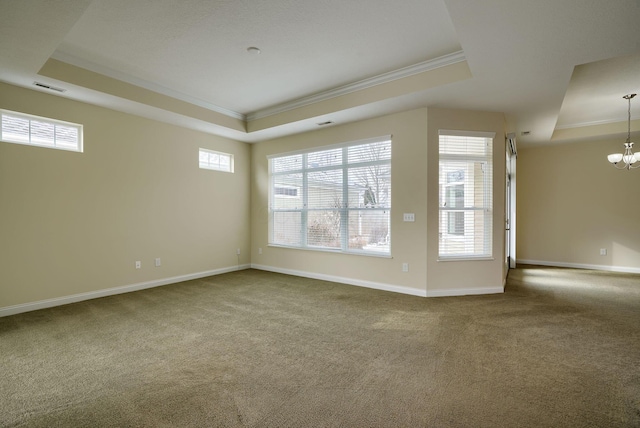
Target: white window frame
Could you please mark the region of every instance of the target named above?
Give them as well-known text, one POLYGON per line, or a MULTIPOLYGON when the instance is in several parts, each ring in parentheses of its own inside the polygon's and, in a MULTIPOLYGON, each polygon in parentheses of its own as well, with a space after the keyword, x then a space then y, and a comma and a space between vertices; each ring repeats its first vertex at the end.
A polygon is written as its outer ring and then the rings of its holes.
MULTIPOLYGON (((377 207, 364 207, 349 201, 349 185, 347 177, 349 169, 354 169, 364 166, 388 165, 390 172, 391 168, 391 153, 389 159, 356 163, 349 163, 347 152, 349 147, 385 142, 389 142, 391 152, 392 144, 392 135, 378 137, 339 144, 316 147, 312 149, 276 154, 267 156, 269 161, 269 237, 268 246, 291 248, 318 251, 324 251, 382 257, 391 257, 391 198, 389 197, 388 205, 377 207), (318 211, 318 209, 307 209, 308 185, 307 174, 327 170, 341 170, 343 175, 342 194, 344 203, 339 209, 341 222, 340 248, 330 248, 314 246, 307 243, 308 226, 307 221, 309 212, 318 211), (356 213, 364 209, 369 212, 382 211, 388 213, 387 234, 387 250, 350 249, 348 227, 350 213, 356 213), (288 245, 274 242, 274 212, 301 212, 300 245, 288 245), (275 175, 302 174, 302 186, 298 191, 296 198, 303 198, 303 204, 298 208, 273 209, 275 198, 288 197, 281 195, 275 195, 274 187, 286 187, 275 183, 275 175), (307 156, 320 152, 324 152, 333 149, 343 149, 341 164, 322 167, 313 167, 307 166, 307 156), (272 163, 274 159, 302 154, 302 168, 278 172, 273 171, 272 163)), ((389 191, 391 191, 391 177, 389 177, 389 191)))
POLYGON ((203 148, 199 148, 199 168, 223 172, 234 173, 234 158, 233 154, 226 153, 203 148), (219 160, 222 158, 228 159, 226 166, 219 160), (203 162, 202 157, 203 153, 207 155, 207 160, 203 162), (218 158, 218 162, 214 161, 214 159, 212 155, 216 155, 218 158))
POLYGON ((461 169, 466 168, 463 182, 465 186, 464 207, 452 209, 443 205, 442 200, 439 205, 439 226, 438 261, 473 260, 493 260, 493 148, 495 136, 494 132, 447 130, 439 130, 439 139, 443 136, 466 137, 477 137, 489 140, 484 154, 448 153, 442 153, 439 148, 439 192, 446 192, 446 187, 460 184, 459 182, 449 183, 442 181, 443 173, 441 169, 443 162, 460 162, 461 169), (457 241, 465 244, 467 231, 462 235, 448 233, 448 213, 455 212, 464 212, 466 217, 479 210, 484 211, 483 237, 482 250, 469 251, 466 244, 464 250, 455 253, 449 252, 443 253, 442 244, 443 237, 452 242, 457 241), (480 162, 484 171, 482 184, 483 190, 483 202, 480 206, 468 202, 467 187, 470 183, 467 178, 472 175, 471 168, 473 164, 480 162))
MULTIPOLYGON (((446 232, 449 236, 464 235, 464 211, 454 211, 452 210, 447 212, 447 220, 443 220, 447 222, 446 232), (461 233, 456 230, 459 226, 458 216, 459 218, 462 213, 462 231, 461 233), (454 232, 451 232, 452 222, 453 224, 454 232), (452 217, 451 214, 456 215, 452 217), (453 218, 453 222, 451 221, 453 218)), ((464 199, 464 185, 465 186, 464 181, 448 182, 444 184, 445 200, 447 200, 446 194, 449 189, 457 189, 462 187, 462 193, 464 199)), ((454 208, 458 208, 455 205, 454 208)))
POLYGON ((83 152, 83 125, 59 120, 50 118, 42 117, 8 110, 0 109, 0 141, 17 144, 54 149, 77 152, 83 152), (26 139, 22 138, 12 138, 10 134, 5 127, 5 118, 12 118, 24 121, 28 121, 27 127, 28 127, 26 139), (51 126, 53 134, 51 142, 38 142, 36 138, 37 132, 33 122, 39 123, 45 126, 51 126), (71 128, 77 132, 75 142, 64 144, 58 133, 59 128, 71 128))
POLYGON ((278 185, 273 187, 275 188, 286 190, 295 190, 295 195, 279 193, 278 192, 274 192, 274 196, 277 198, 294 198, 299 199, 300 197, 300 188, 296 186, 278 185))

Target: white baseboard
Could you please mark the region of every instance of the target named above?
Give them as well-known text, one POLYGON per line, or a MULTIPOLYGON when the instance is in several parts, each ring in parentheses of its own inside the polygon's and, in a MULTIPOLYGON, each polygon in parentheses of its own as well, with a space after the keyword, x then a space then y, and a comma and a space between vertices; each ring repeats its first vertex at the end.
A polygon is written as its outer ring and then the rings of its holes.
POLYGON ((0 317, 8 316, 31 311, 58 306, 103 297, 131 292, 161 286, 226 273, 250 268, 250 264, 241 265, 201 272, 150 281, 106 289, 39 301, 16 305, 0 308, 0 317))
POLYGON ((518 259, 516 264, 524 264, 535 265, 570 268, 585 269, 606 271, 626 273, 640 273, 640 268, 618 266, 602 265, 589 264, 571 263, 552 261, 528 260, 518 259))
POLYGON ((427 290, 427 297, 452 297, 456 296, 477 295, 495 294, 504 293, 504 287, 485 287, 481 288, 471 288, 443 289, 439 289, 427 290))
POLYGON ((423 297, 427 297, 427 292, 423 290, 388 284, 362 280, 329 275, 297 270, 286 269, 270 266, 256 264, 252 264, 250 268, 261 270, 309 278, 340 283, 368 288, 405 294, 423 297))
POLYGON ((495 294, 504 292, 504 287, 487 287, 479 288, 449 289, 423 290, 387 284, 322 274, 297 270, 286 269, 270 266, 252 264, 251 268, 262 270, 328 281, 393 292, 423 297, 442 297, 472 295, 495 294))

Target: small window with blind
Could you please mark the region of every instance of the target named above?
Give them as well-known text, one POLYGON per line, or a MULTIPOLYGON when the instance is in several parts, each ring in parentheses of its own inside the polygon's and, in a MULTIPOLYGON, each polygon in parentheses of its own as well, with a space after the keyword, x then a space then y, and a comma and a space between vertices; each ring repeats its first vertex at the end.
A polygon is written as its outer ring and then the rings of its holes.
POLYGON ((390 255, 391 166, 391 136, 297 152, 269 156, 270 189, 269 194, 269 244, 277 246, 382 256, 390 255))
POLYGON ((439 259, 492 259, 492 241, 493 211, 492 188, 493 179, 492 168, 492 150, 494 133, 439 130, 439 259))
POLYGON ((199 168, 234 173, 234 158, 232 154, 214 151, 201 148, 199 150, 199 168))
POLYGON ((0 130, 0 141, 49 148, 80 152, 83 152, 83 129, 82 125, 5 110, 0 110, 1 121, 0 130))

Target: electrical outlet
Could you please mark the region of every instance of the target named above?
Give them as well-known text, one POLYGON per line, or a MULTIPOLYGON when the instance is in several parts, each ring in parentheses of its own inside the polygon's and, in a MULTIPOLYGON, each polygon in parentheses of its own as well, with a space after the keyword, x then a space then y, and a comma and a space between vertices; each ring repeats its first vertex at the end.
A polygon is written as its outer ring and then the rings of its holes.
POLYGON ((601 248, 600 251, 600 255, 603 256, 607 255, 607 249, 605 248, 601 248))
POLYGON ((161 266, 161 258, 156 258, 155 261, 155 266, 157 267, 161 266))
POLYGON ((136 269, 140 269, 141 267, 141 261, 136 261, 135 263, 135 267, 136 269))
POLYGON ((262 253, 262 248, 260 248, 262 247, 258 248, 258 254, 261 255, 262 253))
POLYGON ((240 248, 237 248, 236 253, 238 255, 242 254, 241 253, 241 252, 240 248))
POLYGON ((404 272, 408 272, 409 270, 409 264, 407 263, 403 263, 402 266, 402 271, 404 272))

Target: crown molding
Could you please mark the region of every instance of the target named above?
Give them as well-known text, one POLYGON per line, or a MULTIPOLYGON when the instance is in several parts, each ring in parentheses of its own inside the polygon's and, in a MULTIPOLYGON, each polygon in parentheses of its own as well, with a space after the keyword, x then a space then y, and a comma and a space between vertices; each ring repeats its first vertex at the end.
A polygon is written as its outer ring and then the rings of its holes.
POLYGON ((251 121, 309 105, 351 93, 418 74, 464 61, 466 60, 463 50, 392 71, 332 89, 263 109, 247 114, 246 120, 251 121))
MULTIPOLYGON (((593 126, 603 125, 617 123, 622 123, 627 124, 627 120, 613 119, 606 120, 602 120, 585 122, 569 124, 557 126, 554 128, 558 130, 580 128, 584 127, 593 126)), ((633 117, 632 115, 631 120, 632 122, 640 119, 640 116, 633 117)))
POLYGON ((158 93, 195 105, 205 108, 230 117, 248 122, 327 100, 425 72, 458 63, 467 60, 462 50, 456 52, 362 80, 325 91, 262 109, 245 115, 188 95, 127 74, 77 57, 60 51, 55 51, 51 58, 75 66, 158 93))
POLYGON ((77 57, 60 51, 55 51, 51 58, 63 62, 118 80, 179 100, 237 119, 245 121, 247 119, 245 115, 235 111, 221 107, 206 101, 162 86, 148 81, 131 76, 127 74, 77 57))

